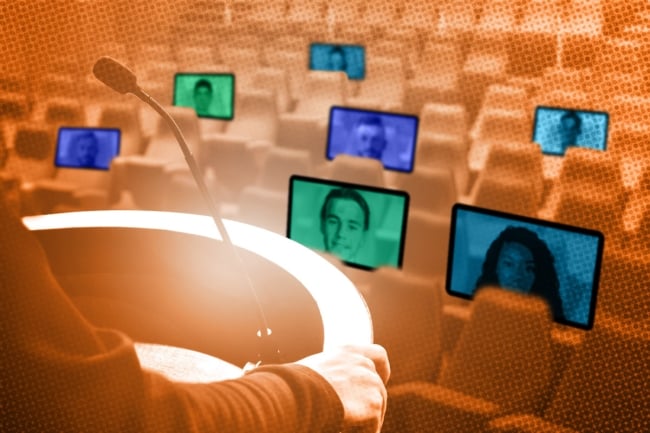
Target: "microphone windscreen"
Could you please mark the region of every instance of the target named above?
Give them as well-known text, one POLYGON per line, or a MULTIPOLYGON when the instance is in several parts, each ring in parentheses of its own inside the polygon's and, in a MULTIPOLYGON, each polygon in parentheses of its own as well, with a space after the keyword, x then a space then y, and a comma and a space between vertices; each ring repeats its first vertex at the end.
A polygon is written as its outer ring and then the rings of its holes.
POLYGON ((129 93, 129 92, 133 93, 138 89, 136 76, 132 71, 111 57, 104 56, 98 59, 93 68, 93 73, 95 77, 114 90, 122 94, 129 93))

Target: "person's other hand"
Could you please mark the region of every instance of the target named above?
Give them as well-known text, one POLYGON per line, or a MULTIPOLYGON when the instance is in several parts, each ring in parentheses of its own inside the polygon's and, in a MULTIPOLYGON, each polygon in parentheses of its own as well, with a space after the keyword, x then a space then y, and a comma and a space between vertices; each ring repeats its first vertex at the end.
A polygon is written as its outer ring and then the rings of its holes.
POLYGON ((344 431, 378 432, 381 428, 386 410, 387 392, 385 387, 390 375, 390 366, 385 348, 375 344, 370 345, 356 345, 344 346, 336 350, 316 354, 295 362, 312 369, 321 375, 332 385, 342 402, 344 409, 344 431))

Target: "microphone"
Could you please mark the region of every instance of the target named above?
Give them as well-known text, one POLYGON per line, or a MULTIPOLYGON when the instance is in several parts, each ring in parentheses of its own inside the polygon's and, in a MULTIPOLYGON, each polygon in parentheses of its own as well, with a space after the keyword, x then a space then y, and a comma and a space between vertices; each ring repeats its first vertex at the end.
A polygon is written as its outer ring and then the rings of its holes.
POLYGON ((135 74, 128 68, 110 57, 103 56, 95 64, 93 68, 93 75, 103 83, 117 92, 122 94, 131 93, 136 94, 138 89, 137 80, 135 74))
POLYGON ((112 89, 121 94, 131 93, 146 103, 161 115, 172 131, 180 146, 193 177, 200 191, 225 245, 229 248, 237 260, 257 305, 261 326, 256 335, 260 343, 257 363, 248 363, 247 366, 256 365, 264 362, 263 358, 272 359, 274 363, 280 361, 280 352, 273 343, 272 331, 269 326, 258 296, 241 258, 231 240, 224 225, 218 208, 207 188, 202 173, 191 152, 179 127, 169 113, 154 99, 138 86, 136 76, 130 69, 111 57, 104 56, 97 60, 93 68, 93 73, 97 79, 112 89))

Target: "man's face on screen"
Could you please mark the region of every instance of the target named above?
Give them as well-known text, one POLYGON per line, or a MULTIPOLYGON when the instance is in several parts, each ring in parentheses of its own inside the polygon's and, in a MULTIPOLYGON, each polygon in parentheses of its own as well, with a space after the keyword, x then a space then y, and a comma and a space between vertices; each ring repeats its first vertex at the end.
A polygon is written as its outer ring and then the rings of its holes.
POLYGON ((202 86, 198 86, 194 91, 194 101, 195 109, 198 115, 204 115, 209 113, 210 106, 212 102, 212 91, 208 87, 202 86))
POLYGON ((384 128, 379 125, 362 124, 356 126, 355 135, 355 147, 359 156, 362 156, 381 160, 385 146, 385 137, 384 128))
POLYGON ((531 289, 534 283, 536 275, 535 272, 535 264, 533 256, 530 250, 519 242, 505 242, 502 247, 497 262, 496 273, 498 280, 500 286, 528 293, 531 289))
POLYGON ((337 199, 331 199, 322 226, 326 251, 330 252, 336 255, 344 261, 352 261, 365 240, 364 215, 362 208, 355 200, 349 199, 337 199))
POLYGON ((82 137, 77 143, 77 159, 78 163, 82 166, 94 166, 96 162, 96 159, 98 151, 98 145, 96 140, 92 137, 82 137))

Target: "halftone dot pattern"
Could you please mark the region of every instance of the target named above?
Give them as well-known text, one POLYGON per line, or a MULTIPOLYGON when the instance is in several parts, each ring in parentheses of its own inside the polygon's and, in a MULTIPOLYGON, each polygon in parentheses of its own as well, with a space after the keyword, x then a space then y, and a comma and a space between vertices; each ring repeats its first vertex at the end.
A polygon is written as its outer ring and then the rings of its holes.
MULTIPOLYGON (((585 163, 574 163, 570 154, 564 158, 564 171, 560 178, 547 180, 548 187, 568 190, 578 200, 562 205, 562 222, 599 229, 605 233, 605 249, 594 331, 583 332, 584 339, 566 365, 552 365, 559 383, 545 387, 544 400, 550 402, 534 415, 579 431, 618 432, 648 431, 649 416, 646 392, 648 385, 650 307, 648 292, 650 249, 650 211, 632 232, 622 230, 617 221, 630 206, 629 197, 638 198, 647 192, 650 155, 650 134, 637 127, 650 121, 648 63, 646 5, 642 2, 588 2, 576 0, 561 1, 553 18, 532 33, 521 26, 536 9, 533 0, 522 0, 511 19, 511 27, 488 30, 479 26, 488 8, 469 0, 446 0, 442 2, 387 2, 361 4, 355 0, 330 0, 322 17, 323 37, 328 40, 365 44, 369 54, 376 47, 397 44, 406 69, 405 94, 403 104, 397 111, 419 113, 424 103, 479 105, 487 85, 523 82, 537 105, 554 105, 557 97, 553 83, 541 86, 545 69, 584 72, 577 90, 563 83, 561 100, 573 103, 583 90, 587 99, 574 107, 610 112, 609 140, 606 155, 591 154, 585 163), (479 37, 483 55, 507 51, 506 76, 488 76, 486 82, 462 85, 463 69, 479 37), (409 24, 404 18, 407 8, 422 8, 422 15, 435 17, 428 23, 409 24), (424 48, 442 44, 450 49, 428 56, 424 48), (640 172, 639 178, 622 182, 620 174, 640 172), (373 26, 364 26, 370 10, 373 26), (571 184, 562 184, 570 172, 571 184), (378 10, 387 11, 384 20, 378 10)), ((175 61, 157 54, 137 55, 145 44, 170 46, 172 54, 181 45, 208 45, 214 48, 248 37, 259 42, 257 50, 271 49, 274 42, 285 36, 305 37, 304 50, 311 40, 294 25, 289 36, 285 18, 294 1, 231 1, 226 3, 231 24, 220 23, 218 13, 201 11, 211 2, 161 0, 156 2, 61 0, 49 2, 3 2, 0 6, 0 49, 3 61, 0 67, 0 79, 17 75, 36 111, 46 99, 38 93, 46 74, 60 74, 70 69, 79 88, 75 96, 92 103, 91 92, 84 84, 95 60, 105 53, 99 48, 108 43, 125 44, 135 68, 149 61, 175 61), (254 9, 254 22, 248 14, 254 9)), ((393 407, 389 404, 385 432, 478 431, 495 412, 492 404, 446 391, 443 399, 455 408, 438 418, 428 402, 435 399, 424 385, 408 384, 411 397, 393 407), (460 407, 471 407, 475 412, 463 412, 460 407)), ((480 336, 480 355, 499 361, 500 352, 512 357, 510 345, 490 345, 491 335, 480 336)), ((532 331, 533 325, 524 321, 501 330, 505 341, 517 332, 532 331)), ((10 430, 47 430, 47 426, 26 426, 23 420, 2 420, 10 430)), ((4 252, 20 248, 16 240, 0 239, 4 252)), ((527 355, 539 349, 533 339, 531 344, 518 349, 527 355)), ((505 392, 479 382, 475 389, 485 386, 486 395, 505 392)), ((33 177, 39 167, 21 169, 25 178, 33 177)), ((511 132, 505 125, 495 131, 498 136, 509 136, 511 132)), ((42 411, 41 400, 35 396, 33 412, 42 411)), ((508 207, 511 197, 504 196, 501 203, 494 207, 508 207)), ((531 429, 538 423, 529 417, 523 421, 531 429)), ((474 120, 475 110, 468 108, 470 128, 474 120)), ((121 102, 123 97, 113 93, 109 102, 121 102)), ((0 263, 3 276, 14 272, 0 263)), ((410 330, 428 329, 413 323, 410 330)), ((419 342, 427 335, 413 335, 419 342)), ((405 311, 402 320, 412 319, 405 311)), ((571 256, 571 245, 564 246, 571 256)))

